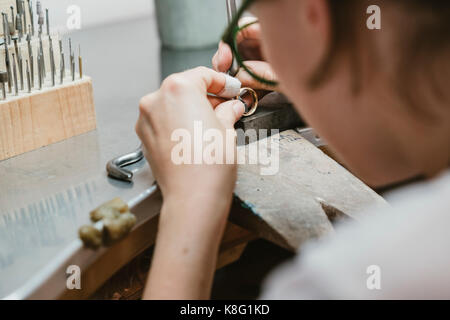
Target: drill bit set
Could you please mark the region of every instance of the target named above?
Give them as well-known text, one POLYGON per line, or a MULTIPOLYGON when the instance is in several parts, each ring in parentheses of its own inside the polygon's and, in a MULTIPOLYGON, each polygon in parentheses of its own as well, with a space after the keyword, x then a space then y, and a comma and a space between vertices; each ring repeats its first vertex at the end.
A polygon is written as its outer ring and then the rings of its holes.
POLYGON ((7 82, 1 82, 3 101, 8 95, 17 96, 23 92, 30 93, 34 90, 41 90, 46 87, 54 87, 83 77, 83 62, 80 54, 77 60, 69 38, 69 59, 70 73, 66 73, 65 58, 62 41, 57 34, 51 35, 50 30, 49 10, 45 9, 45 20, 41 1, 37 1, 35 13, 32 0, 16 0, 16 7, 10 6, 10 15, 6 12, 2 12, 3 39, 0 40, 0 44, 4 47, 3 58, 0 62, 0 80, 6 78, 2 74, 6 73, 7 82), (35 14, 39 30, 35 31, 34 19, 35 14), (75 67, 78 59, 78 75, 75 67), (46 33, 43 32, 45 22, 46 33), (6 84, 8 89, 6 93, 6 84))
POLYGON ((77 58, 71 39, 67 41, 69 52, 65 55, 63 41, 57 33, 51 33, 49 10, 44 8, 39 0, 33 6, 33 0, 0 0, 0 10, 2 17, 3 34, 0 39, 0 117, 0 161, 89 131, 96 129, 96 119, 91 78, 83 74, 83 62, 79 45, 77 58))

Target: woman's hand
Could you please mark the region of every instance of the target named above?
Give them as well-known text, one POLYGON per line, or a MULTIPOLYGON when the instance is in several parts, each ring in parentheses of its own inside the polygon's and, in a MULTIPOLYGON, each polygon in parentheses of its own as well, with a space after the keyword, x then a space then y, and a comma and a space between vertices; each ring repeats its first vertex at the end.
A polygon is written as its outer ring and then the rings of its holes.
MULTIPOLYGON (((171 140, 173 134, 180 129, 185 133, 184 138, 190 138, 193 145, 182 152, 192 155, 187 159, 194 161, 196 145, 203 144, 203 136, 196 137, 196 127, 201 126, 204 132, 209 129, 222 133, 222 137, 227 137, 226 132, 232 130, 235 122, 244 114, 244 105, 238 101, 225 102, 221 99, 208 97, 207 93, 218 94, 223 90, 226 82, 225 74, 201 67, 168 77, 158 91, 143 98, 140 103, 140 116, 136 126, 136 131, 143 143, 147 158, 164 197, 152 265, 143 299, 204 299, 209 297, 219 247, 225 227, 230 207, 236 179, 236 166, 233 162, 229 164, 175 164, 172 153, 178 142, 171 140)), ((235 152, 235 139, 233 135, 230 141, 222 141, 224 157, 228 152, 235 152)))
MULTIPOLYGON (((248 68, 258 75, 269 80, 278 81, 269 63, 266 62, 263 56, 261 48, 261 32, 259 23, 254 23, 240 32, 237 37, 238 49, 248 68)), ((212 60, 213 69, 220 72, 226 72, 231 68, 233 56, 231 49, 227 44, 221 42, 217 51, 212 60)), ((261 83, 252 78, 247 72, 241 68, 236 76, 241 81, 243 86, 252 88, 256 90, 268 90, 273 91, 274 87, 268 86, 261 83)), ((239 25, 243 26, 256 20, 255 18, 246 17, 240 20, 239 25)))
MULTIPOLYGON (((204 67, 200 67, 186 72, 169 76, 163 83, 159 90, 142 98, 140 104, 140 116, 136 126, 136 132, 142 141, 146 151, 146 156, 152 168, 153 173, 162 191, 164 198, 190 199, 196 194, 201 193, 209 197, 221 197, 232 194, 236 177, 236 167, 233 163, 228 165, 216 164, 176 164, 174 156, 179 156, 178 152, 173 156, 174 147, 181 141, 172 141, 172 135, 181 129, 189 133, 192 150, 184 150, 192 153, 188 160, 194 163, 194 156, 202 159, 203 154, 194 154, 194 144, 203 144, 203 136, 200 136, 200 141, 194 134, 194 125, 201 126, 203 131, 213 128, 219 130, 225 139, 227 129, 232 130, 236 121, 240 119, 244 111, 244 105, 237 101, 225 101, 221 99, 208 97, 207 93, 218 94, 225 86, 225 75, 204 67)), ((234 152, 235 144, 223 143, 225 156, 228 152, 234 152)))

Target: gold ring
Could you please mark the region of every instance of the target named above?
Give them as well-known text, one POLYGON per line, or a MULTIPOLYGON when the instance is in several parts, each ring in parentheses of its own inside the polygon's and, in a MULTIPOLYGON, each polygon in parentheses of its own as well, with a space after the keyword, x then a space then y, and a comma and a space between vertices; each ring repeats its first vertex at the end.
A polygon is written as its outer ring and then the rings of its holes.
POLYGON ((256 91, 250 88, 243 88, 240 90, 240 94, 235 98, 242 102, 248 107, 244 100, 243 102, 242 96, 246 93, 250 93, 253 99, 253 104, 251 108, 248 109, 250 110, 242 115, 246 117, 253 115, 256 111, 258 107, 259 100, 256 91))

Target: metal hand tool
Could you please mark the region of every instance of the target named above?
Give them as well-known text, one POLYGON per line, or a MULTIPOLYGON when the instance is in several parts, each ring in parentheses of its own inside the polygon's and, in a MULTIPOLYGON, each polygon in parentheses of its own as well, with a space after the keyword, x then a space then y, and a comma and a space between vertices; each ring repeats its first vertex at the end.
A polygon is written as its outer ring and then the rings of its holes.
POLYGON ((42 57, 40 53, 39 52, 37 57, 38 69, 38 76, 39 90, 42 90, 42 64, 41 57, 42 57))
POLYGON ((17 12, 16 19, 16 29, 18 32, 19 37, 19 41, 21 41, 23 36, 23 32, 22 19, 20 14, 18 13, 17 12))
POLYGON ((8 76, 7 72, 1 71, 0 74, 0 82, 2 86, 2 87, 3 100, 6 100, 6 90, 5 83, 8 82, 8 76))
POLYGON ((74 54, 72 50, 72 41, 70 37, 69 39, 69 45, 70 63, 71 73, 72 81, 76 80, 75 79, 75 67, 74 54))
POLYGON ((25 1, 22 0, 21 3, 21 14, 23 17, 23 28, 24 34, 25 34, 29 33, 27 31, 27 22, 25 10, 25 1))
POLYGON ((60 54, 60 84, 63 84, 65 76, 65 56, 64 56, 62 40, 59 40, 60 54))
POLYGON ((21 89, 23 92, 24 88, 24 82, 23 65, 23 60, 21 52, 21 49, 19 52, 18 61, 20 77, 21 89))
POLYGON ((39 35, 42 35, 43 26, 44 22, 44 18, 42 8, 41 1, 37 0, 36 7, 36 13, 38 17, 39 33, 39 35))
POLYGON ((9 23, 8 16, 6 13, 2 13, 2 19, 3 24, 4 36, 5 42, 7 41, 8 46, 11 42, 11 38, 9 28, 9 23))
MULTIPOLYGON (((4 35, 5 55, 5 64, 8 76, 8 89, 9 93, 12 93, 12 81, 11 66, 10 61, 8 44, 6 38, 9 36, 5 35, 4 35)), ((4 22, 8 23, 7 22, 7 17, 5 13, 3 16, 4 22)))
POLYGON ((55 79, 56 69, 54 57, 53 44, 52 39, 49 35, 49 52, 50 56, 51 72, 52 85, 54 88, 55 84, 55 79))
POLYGON ((51 36, 50 35, 50 30, 49 15, 49 9, 46 9, 46 21, 47 35, 51 36))
POLYGON ((43 78, 46 78, 46 70, 45 65, 44 52, 43 48, 42 35, 39 35, 40 48, 39 49, 41 57, 41 61, 42 75, 43 78))
POLYGON ((34 59, 33 52, 31 44, 31 36, 29 33, 27 36, 28 54, 29 59, 30 63, 31 77, 31 82, 33 88, 34 86, 34 59))
POLYGON ((11 11, 11 15, 12 25, 12 30, 16 30, 14 19, 15 16, 14 11, 14 7, 12 6, 10 7, 11 11))
POLYGON ((79 75, 81 80, 83 77, 83 63, 81 53, 81 45, 79 45, 79 75))
POLYGON ((28 93, 31 93, 31 80, 29 64, 28 60, 26 60, 26 69, 27 79, 28 89, 28 93))
POLYGON ((131 171, 124 169, 124 167, 131 165, 140 161, 144 158, 143 149, 142 144, 138 149, 133 152, 116 158, 108 162, 106 168, 109 176, 119 180, 128 182, 132 182, 133 177, 133 173, 131 171))
POLYGON ((32 0, 28 0, 28 7, 30 19, 31 27, 31 31, 33 37, 35 34, 34 20, 33 11, 33 7, 32 0))
POLYGON ((13 66, 14 83, 15 91, 15 95, 18 96, 18 91, 19 93, 18 86, 17 72, 16 63, 15 54, 13 53, 12 52, 13 66))
MULTIPOLYGON (((226 0, 227 11, 228 23, 231 24, 234 18, 237 13, 237 9, 236 0, 226 0)), ((233 59, 232 64, 228 72, 228 74, 232 76, 236 76, 239 70, 239 66, 237 61, 233 54, 233 59)))
POLYGON ((14 37, 13 39, 15 50, 16 56, 17 58, 18 68, 20 76, 21 86, 21 90, 23 90, 23 67, 21 59, 21 55, 19 51, 18 42, 18 41, 17 37, 14 37))

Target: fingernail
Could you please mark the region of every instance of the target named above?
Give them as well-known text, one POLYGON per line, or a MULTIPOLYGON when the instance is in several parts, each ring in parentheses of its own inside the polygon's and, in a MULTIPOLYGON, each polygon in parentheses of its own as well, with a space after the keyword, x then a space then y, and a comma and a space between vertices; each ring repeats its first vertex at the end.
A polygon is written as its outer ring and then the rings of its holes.
POLYGON ((236 101, 233 106, 233 111, 234 109, 235 114, 238 119, 242 117, 245 111, 245 107, 243 103, 241 101, 237 100, 236 101))

